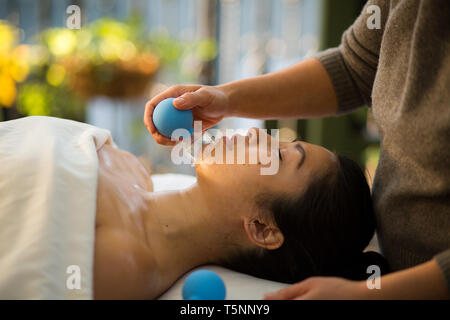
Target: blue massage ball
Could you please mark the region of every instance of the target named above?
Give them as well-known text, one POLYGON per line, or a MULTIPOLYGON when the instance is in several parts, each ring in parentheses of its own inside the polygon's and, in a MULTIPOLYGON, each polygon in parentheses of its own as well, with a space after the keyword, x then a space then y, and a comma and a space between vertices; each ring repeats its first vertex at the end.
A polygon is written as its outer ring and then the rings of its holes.
POLYGON ((186 279, 184 283, 182 291, 182 295, 184 300, 225 300, 226 294, 226 290, 224 282, 218 274, 212 271, 208 270, 199 270, 190 274, 186 279))
POLYGON ((193 115, 191 110, 180 110, 176 108, 173 104, 174 98, 169 98, 160 102, 155 108, 153 112, 153 122, 157 130, 163 135, 168 138, 170 138, 174 130, 181 128, 187 129, 191 135, 194 131, 193 126, 193 115))

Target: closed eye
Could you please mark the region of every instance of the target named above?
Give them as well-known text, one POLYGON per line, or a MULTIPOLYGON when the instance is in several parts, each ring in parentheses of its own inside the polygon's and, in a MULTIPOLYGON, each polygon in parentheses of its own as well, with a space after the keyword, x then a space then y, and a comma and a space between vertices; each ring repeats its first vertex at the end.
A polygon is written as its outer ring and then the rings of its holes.
MULTIPOLYGON (((305 151, 301 143, 297 143, 295 146, 296 148, 302 156, 299 162, 298 163, 297 168, 300 168, 304 161, 306 156, 305 151)), ((290 143, 298 142, 302 141, 298 138, 296 139, 295 139, 290 143)))

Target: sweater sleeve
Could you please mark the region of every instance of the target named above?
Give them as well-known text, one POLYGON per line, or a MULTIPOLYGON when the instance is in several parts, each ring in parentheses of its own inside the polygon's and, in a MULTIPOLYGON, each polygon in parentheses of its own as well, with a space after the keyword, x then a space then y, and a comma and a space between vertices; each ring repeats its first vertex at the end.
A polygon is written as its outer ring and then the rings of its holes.
POLYGON ((447 287, 450 293, 450 249, 448 249, 440 253, 435 256, 434 257, 443 273, 444 277, 446 281, 447 287))
POLYGON ((389 10, 389 4, 388 0, 370 0, 366 4, 357 20, 344 32, 339 46, 319 53, 315 56, 323 65, 327 71, 334 86, 338 101, 338 114, 346 113, 351 111, 366 104, 371 107, 371 94, 377 69, 381 42, 389 10), (379 28, 369 29, 368 24, 375 21, 377 13, 375 12, 379 12, 379 28))

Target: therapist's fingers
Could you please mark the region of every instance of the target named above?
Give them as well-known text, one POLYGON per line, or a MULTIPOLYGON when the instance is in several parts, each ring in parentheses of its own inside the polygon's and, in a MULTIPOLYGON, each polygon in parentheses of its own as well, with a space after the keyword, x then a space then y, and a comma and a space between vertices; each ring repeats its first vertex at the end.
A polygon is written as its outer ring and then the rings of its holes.
POLYGON ((264 299, 267 300, 284 300, 297 299, 301 297, 303 295, 308 292, 309 288, 309 282, 310 281, 307 280, 300 282, 285 288, 279 290, 275 292, 267 293, 264 295, 264 299))
POLYGON ((194 121, 202 121, 202 130, 206 130, 214 126, 228 114, 230 109, 229 98, 224 89, 214 86, 203 86, 197 90, 186 92, 176 99, 174 101, 175 107, 182 110, 192 109, 194 121))
POLYGON ((207 88, 201 88, 193 92, 187 92, 183 94, 174 100, 175 107, 181 110, 187 110, 192 108, 195 106, 204 107, 210 104, 214 100, 214 96, 211 93, 207 88))
POLYGON ((170 87, 164 91, 159 94, 154 96, 146 105, 144 116, 144 122, 150 131, 150 129, 156 130, 154 127, 149 124, 153 122, 151 117, 153 113, 153 109, 155 108, 158 103, 165 99, 170 98, 176 98, 189 91, 194 91, 201 87, 200 85, 176 85, 170 87))
POLYGON ((144 122, 148 130, 149 130, 153 137, 155 141, 159 144, 170 146, 176 145, 176 141, 172 141, 172 140, 164 136, 158 132, 154 125, 152 118, 154 107, 149 106, 149 101, 146 105, 146 107, 144 115, 144 122))
POLYGON ((200 85, 176 85, 169 88, 163 92, 155 96, 149 101, 146 103, 144 115, 144 123, 147 128, 154 138, 157 143, 165 145, 174 145, 177 143, 159 133, 154 125, 152 117, 153 116, 153 112, 158 103, 165 99, 170 98, 175 98, 189 91, 194 91, 201 87, 200 85))

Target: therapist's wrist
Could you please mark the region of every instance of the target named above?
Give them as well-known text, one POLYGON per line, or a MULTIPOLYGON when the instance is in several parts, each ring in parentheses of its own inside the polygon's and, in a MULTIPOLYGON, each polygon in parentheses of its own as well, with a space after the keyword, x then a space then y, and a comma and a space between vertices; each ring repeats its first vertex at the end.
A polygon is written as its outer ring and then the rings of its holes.
POLYGON ((230 83, 225 83, 227 84, 224 84, 213 86, 218 89, 225 95, 227 102, 224 109, 224 118, 231 117, 237 117, 239 116, 236 111, 235 109, 237 105, 238 98, 237 97, 237 92, 236 87, 234 84, 230 83))
POLYGON ((432 299, 448 299, 450 298, 442 273, 434 259, 416 266, 387 274, 383 276, 379 279, 379 288, 369 289, 364 280, 359 283, 359 289, 362 299, 385 299, 389 300, 432 299), (363 288, 365 284, 366 289, 363 288))

